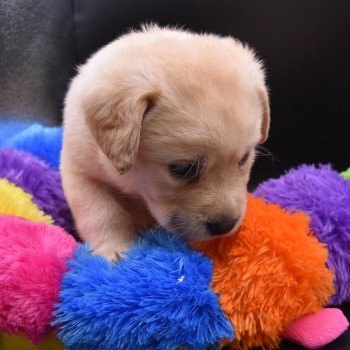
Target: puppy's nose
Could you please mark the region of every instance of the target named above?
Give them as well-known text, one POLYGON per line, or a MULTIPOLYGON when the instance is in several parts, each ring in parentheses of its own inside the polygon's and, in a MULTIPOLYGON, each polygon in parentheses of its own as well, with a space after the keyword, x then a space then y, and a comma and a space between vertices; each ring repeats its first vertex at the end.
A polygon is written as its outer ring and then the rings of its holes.
POLYGON ((238 220, 238 218, 234 219, 230 218, 221 218, 219 219, 213 220, 206 223, 207 228, 212 235, 216 236, 225 234, 232 230, 236 224, 238 220))

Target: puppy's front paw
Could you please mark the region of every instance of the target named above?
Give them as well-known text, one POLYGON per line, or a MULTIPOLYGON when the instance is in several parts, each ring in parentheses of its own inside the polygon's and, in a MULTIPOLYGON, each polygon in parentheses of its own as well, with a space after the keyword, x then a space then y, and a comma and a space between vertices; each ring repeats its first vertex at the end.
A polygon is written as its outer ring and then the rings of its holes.
POLYGON ((93 249, 92 253, 95 255, 99 255, 104 257, 108 259, 110 261, 117 261, 123 258, 124 257, 124 253, 128 250, 129 246, 128 244, 120 244, 116 245, 110 244, 105 244, 93 249))

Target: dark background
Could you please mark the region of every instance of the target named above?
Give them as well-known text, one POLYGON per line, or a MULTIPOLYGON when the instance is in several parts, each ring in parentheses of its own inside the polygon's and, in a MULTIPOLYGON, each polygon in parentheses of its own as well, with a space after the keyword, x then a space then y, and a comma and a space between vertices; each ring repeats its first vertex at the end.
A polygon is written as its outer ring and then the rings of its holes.
POLYGON ((271 111, 272 121, 269 141, 264 146, 273 154, 273 159, 262 159, 256 163, 252 180, 253 184, 264 179, 281 174, 284 170, 302 163, 333 163, 338 170, 344 170, 350 163, 350 138, 347 133, 350 129, 350 66, 349 62, 350 46, 350 4, 345 1, 310 1, 300 0, 286 1, 274 0, 262 1, 242 0, 212 1, 189 0, 166 1, 162 0, 142 1, 138 0, 124 1, 101 1, 107 6, 97 5, 95 1, 80 0, 75 2, 76 18, 76 58, 79 63, 97 49, 130 27, 146 21, 154 21, 162 25, 180 25, 198 32, 205 31, 234 36, 254 47, 266 65, 271 98, 271 111))
POLYGON ((257 161, 252 177, 252 187, 264 179, 278 176, 290 167, 305 163, 332 163, 337 170, 343 170, 350 165, 350 66, 349 62, 350 48, 350 5, 349 1, 307 0, 281 1, 277 0, 109 0, 3 0, 0 4, 0 77, 0 116, 41 119, 50 124, 60 123, 63 98, 70 78, 74 73, 76 65, 83 63, 90 54, 131 27, 138 27, 140 23, 153 21, 163 25, 180 25, 199 32, 204 31, 234 36, 254 47, 266 65, 271 98, 272 123, 269 141, 264 146, 272 153, 272 157, 263 157, 257 161))
MULTIPOLYGON (((270 137, 265 146, 273 156, 258 158, 252 175, 251 188, 264 179, 279 176, 290 167, 305 163, 332 163, 336 170, 345 170, 350 164, 350 59, 350 2, 345 0, 296 0, 290 1, 270 0, 60 0, 1 0, 0 8, 0 118, 38 119, 50 125, 61 123, 62 102, 70 79, 75 73, 76 65, 83 63, 90 54, 131 27, 138 27, 140 23, 153 21, 162 25, 180 25, 198 32, 202 31, 234 36, 254 47, 266 65, 271 98, 272 123, 270 137)), ((324 349, 350 350, 350 336, 348 332, 334 344, 324 349)), ((283 349, 300 349, 295 345, 284 344, 283 349)))

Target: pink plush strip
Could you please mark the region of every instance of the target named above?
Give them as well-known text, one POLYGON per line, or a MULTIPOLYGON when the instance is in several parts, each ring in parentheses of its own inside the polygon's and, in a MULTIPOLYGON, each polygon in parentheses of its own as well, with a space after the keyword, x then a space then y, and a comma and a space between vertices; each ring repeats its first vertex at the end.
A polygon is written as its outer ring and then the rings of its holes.
POLYGON ((50 323, 53 319, 52 312, 54 305, 58 300, 62 275, 66 270, 66 262, 72 255, 77 244, 73 238, 62 229, 56 226, 31 222, 19 217, 0 214, 0 332, 6 332, 11 334, 24 335, 29 338, 32 342, 37 343, 51 330, 50 323))
POLYGON ((291 324, 284 332, 283 337, 288 340, 301 345, 309 349, 318 349, 330 343, 337 338, 347 329, 349 325, 348 321, 340 309, 334 308, 325 308, 315 314, 311 314, 300 318, 291 324))

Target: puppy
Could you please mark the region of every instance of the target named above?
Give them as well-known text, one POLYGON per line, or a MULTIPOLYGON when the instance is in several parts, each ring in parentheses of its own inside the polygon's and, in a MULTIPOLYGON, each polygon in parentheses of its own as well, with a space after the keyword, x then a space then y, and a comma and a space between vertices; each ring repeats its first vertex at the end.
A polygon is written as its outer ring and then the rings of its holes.
POLYGON ((255 147, 266 140, 269 127, 269 105, 263 70, 253 51, 233 38, 194 34, 186 31, 148 26, 137 32, 132 32, 108 44, 91 57, 73 80, 65 100, 64 117, 64 134, 61 169, 64 190, 82 239, 88 241, 96 253, 112 259, 126 250, 139 229, 159 224, 174 234, 193 240, 205 240, 234 232, 239 226, 245 213, 247 184, 255 153, 255 147))

